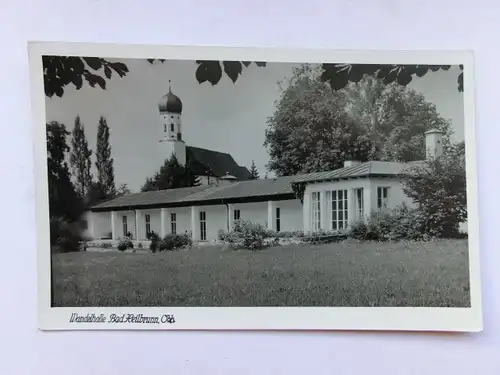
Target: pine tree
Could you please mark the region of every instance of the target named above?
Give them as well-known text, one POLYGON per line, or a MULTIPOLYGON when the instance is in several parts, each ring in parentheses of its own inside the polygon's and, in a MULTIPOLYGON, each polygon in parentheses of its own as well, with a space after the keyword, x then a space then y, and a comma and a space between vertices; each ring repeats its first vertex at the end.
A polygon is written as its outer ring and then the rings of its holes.
POLYGON ((72 149, 70 157, 70 162, 72 169, 72 173, 75 179, 75 186, 76 190, 81 197, 85 197, 90 189, 92 184, 91 163, 91 159, 92 151, 89 149, 87 140, 85 136, 84 127, 78 115, 75 120, 75 125, 72 134, 72 141, 71 139, 72 149))
POLYGON ((181 165, 175 155, 173 155, 168 159, 166 159, 164 164, 154 176, 147 178, 144 185, 142 186, 141 191, 163 190, 187 187, 198 186, 199 182, 196 176, 192 172, 189 166, 189 159, 186 167, 181 165))
POLYGON ((97 172, 97 181, 102 192, 105 197, 111 197, 115 195, 116 189, 114 179, 114 171, 113 158, 111 158, 111 146, 109 140, 110 134, 106 119, 101 116, 99 122, 97 134, 96 160, 95 164, 97 172))
POLYGON ((252 162, 250 170, 250 179, 252 180, 259 179, 260 177, 258 169, 256 167, 254 160, 252 160, 252 162))

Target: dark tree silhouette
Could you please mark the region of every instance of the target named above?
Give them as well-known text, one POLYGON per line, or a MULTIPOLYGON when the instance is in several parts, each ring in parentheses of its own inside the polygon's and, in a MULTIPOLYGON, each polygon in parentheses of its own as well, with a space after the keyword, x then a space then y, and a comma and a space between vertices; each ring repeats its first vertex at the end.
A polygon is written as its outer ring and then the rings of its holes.
POLYGON ((252 159, 252 163, 250 169, 250 179, 255 180, 255 179, 259 179, 260 177, 258 169, 257 169, 254 161, 252 159))
POLYGON ((106 119, 101 116, 99 122, 97 134, 96 160, 95 164, 97 172, 97 181, 99 185, 99 189, 103 193, 105 197, 111 197, 115 195, 114 169, 113 160, 111 157, 111 146, 109 140, 110 134, 106 119))
POLYGON ((147 178, 145 184, 142 186, 141 191, 147 191, 171 189, 196 186, 199 184, 197 177, 192 172, 189 166, 189 160, 186 166, 182 166, 174 154, 168 159, 166 159, 164 164, 154 176, 147 178))
POLYGON ((84 127, 78 115, 75 120, 75 125, 72 134, 72 138, 71 142, 72 146, 70 158, 71 168, 72 166, 72 172, 75 178, 75 186, 78 193, 82 198, 86 196, 92 184, 91 165, 91 160, 90 160, 92 153, 88 146, 88 142, 85 135, 84 127))

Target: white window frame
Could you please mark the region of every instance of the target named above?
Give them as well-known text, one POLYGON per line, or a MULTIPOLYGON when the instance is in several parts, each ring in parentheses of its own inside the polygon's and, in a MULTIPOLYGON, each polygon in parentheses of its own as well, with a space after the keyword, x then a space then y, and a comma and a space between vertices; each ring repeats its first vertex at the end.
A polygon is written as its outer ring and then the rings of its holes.
POLYGON ((202 241, 206 241, 207 239, 207 228, 206 223, 207 225, 206 218, 206 211, 201 211, 199 212, 200 226, 200 240, 202 241))
POLYGON ((378 209, 385 209, 389 207, 389 189, 391 188, 384 186, 380 186, 382 187, 377 187, 377 205, 378 209))
POLYGON ((175 235, 177 232, 177 220, 176 213, 171 213, 171 234, 175 235))
POLYGON ((360 221, 364 220, 364 188, 362 187, 360 188, 356 188, 355 187, 353 197, 354 195, 354 201, 355 213, 356 219, 360 221))
POLYGON ((348 203, 348 189, 339 189, 331 191, 331 203, 330 207, 331 217, 331 229, 334 231, 343 230, 347 229, 348 225, 349 216, 348 211, 349 206, 348 203))
POLYGON ((311 198, 312 206, 312 227, 313 231, 320 231, 321 229, 321 196, 320 192, 312 192, 312 200, 311 198))

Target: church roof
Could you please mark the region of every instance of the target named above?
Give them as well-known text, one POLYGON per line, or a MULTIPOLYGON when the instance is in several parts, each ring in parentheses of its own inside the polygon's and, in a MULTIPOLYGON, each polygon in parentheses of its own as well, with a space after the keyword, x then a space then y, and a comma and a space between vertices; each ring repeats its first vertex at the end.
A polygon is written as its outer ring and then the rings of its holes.
POLYGON ((217 177, 223 177, 229 174, 229 175, 233 176, 238 180, 248 180, 250 177, 250 173, 246 167, 239 166, 230 154, 210 150, 202 148, 187 146, 186 148, 186 152, 191 163, 190 167, 195 175, 207 175, 217 177))
POLYGON ((332 181, 350 178, 383 176, 390 177, 395 177, 404 171, 410 164, 391 162, 370 161, 356 165, 331 171, 320 172, 266 179, 262 179, 234 182, 230 184, 212 185, 205 185, 194 187, 145 192, 123 196, 97 205, 92 208, 93 211, 108 211, 112 209, 120 210, 139 208, 143 209, 159 207, 171 207, 246 202, 262 202, 273 199, 275 200, 294 199, 295 195, 292 188, 293 183, 306 182, 332 181))

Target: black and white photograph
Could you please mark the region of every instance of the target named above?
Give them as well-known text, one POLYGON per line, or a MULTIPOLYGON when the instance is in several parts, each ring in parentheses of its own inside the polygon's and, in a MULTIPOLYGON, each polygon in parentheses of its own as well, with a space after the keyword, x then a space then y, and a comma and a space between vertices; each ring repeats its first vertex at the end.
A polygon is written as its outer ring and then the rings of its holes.
POLYGON ((241 48, 122 46, 62 43, 30 44, 36 161, 40 328, 49 329, 251 329, 333 329, 480 330, 481 324, 474 130, 472 56, 465 52, 383 52, 289 51, 241 48))

